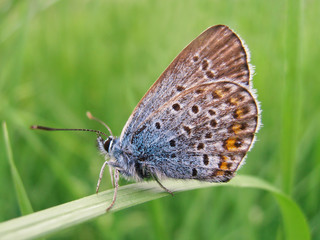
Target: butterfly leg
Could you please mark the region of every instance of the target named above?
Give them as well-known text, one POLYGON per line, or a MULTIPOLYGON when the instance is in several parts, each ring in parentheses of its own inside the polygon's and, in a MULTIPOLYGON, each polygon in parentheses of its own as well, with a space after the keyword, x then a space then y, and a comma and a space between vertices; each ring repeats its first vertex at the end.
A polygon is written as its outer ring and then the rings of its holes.
POLYGON ((168 189, 164 186, 162 184, 159 180, 155 175, 152 175, 152 176, 157 183, 158 183, 160 187, 173 196, 174 196, 173 192, 168 189))
POLYGON ((119 187, 119 171, 116 169, 115 168, 114 175, 114 179, 115 183, 114 192, 113 199, 111 203, 107 209, 105 210, 108 211, 113 207, 113 206, 116 200, 118 187, 119 187))
POLYGON ((113 171, 113 169, 110 165, 109 167, 109 171, 110 175, 113 188, 115 188, 114 176, 113 171))
MULTIPOLYGON (((108 163, 108 161, 105 161, 100 171, 99 177, 96 189, 96 193, 98 193, 100 185, 103 175, 105 168, 108 163)), ((113 183, 113 179, 112 178, 112 183, 113 183)), ((110 176, 112 177, 112 175, 110 176)))

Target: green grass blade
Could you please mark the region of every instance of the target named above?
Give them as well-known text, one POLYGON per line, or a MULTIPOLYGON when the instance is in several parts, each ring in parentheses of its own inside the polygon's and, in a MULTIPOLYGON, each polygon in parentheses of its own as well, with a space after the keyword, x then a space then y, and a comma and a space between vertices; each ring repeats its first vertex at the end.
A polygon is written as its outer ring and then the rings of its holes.
POLYGON ((301 111, 301 91, 302 87, 301 80, 301 56, 298 54, 301 53, 301 37, 299 33, 300 22, 302 21, 301 16, 301 0, 286 0, 286 17, 285 40, 284 44, 285 54, 285 61, 286 67, 284 76, 283 97, 282 125, 281 146, 282 181, 282 188, 284 192, 290 195, 292 193, 294 176, 297 158, 297 153, 296 155, 298 141, 299 123, 302 114, 301 111))
POLYGON ((299 239, 307 239, 305 240, 311 239, 310 234, 310 232, 306 219, 298 205, 291 199, 285 195, 284 195, 280 193, 274 193, 275 196, 281 209, 284 225, 284 230, 286 237, 286 239, 292 240, 299 239))
MULTIPOLYGON (((73 226, 106 213, 106 209, 112 200, 113 194, 113 190, 107 190, 96 195, 96 194, 77 200, 25 216, 5 222, 0 224, 0 234, 3 239, 19 239, 34 238, 47 235, 47 234, 59 231, 68 227, 73 226)), ((167 188, 177 192, 216 186, 223 186, 246 187, 261 189, 273 193, 278 201, 283 217, 287 239, 294 239, 298 236, 302 239, 310 239, 309 229, 304 216, 300 209, 294 201, 266 182, 257 178, 246 176, 238 176, 228 184, 207 183, 196 181, 183 181, 167 180, 162 182, 167 188)), ((141 183, 130 184, 119 188, 117 202, 110 212, 114 212, 149 201, 170 195, 166 193, 154 182, 145 182, 141 183)))
POLYGON ((4 136, 4 140, 6 145, 6 149, 8 160, 10 167, 12 178, 14 185, 18 202, 22 215, 24 215, 32 213, 33 211, 32 207, 26 192, 22 181, 18 171, 15 165, 12 152, 10 141, 7 128, 6 122, 3 122, 2 126, 3 128, 4 136))
POLYGON ((279 190, 265 182, 257 178, 247 176, 242 178, 237 182, 233 185, 240 186, 254 188, 262 189, 271 192, 275 197, 279 205, 283 218, 285 235, 287 240, 304 239, 306 240, 311 239, 310 230, 306 218, 300 208, 295 202, 295 201, 285 194, 279 190))

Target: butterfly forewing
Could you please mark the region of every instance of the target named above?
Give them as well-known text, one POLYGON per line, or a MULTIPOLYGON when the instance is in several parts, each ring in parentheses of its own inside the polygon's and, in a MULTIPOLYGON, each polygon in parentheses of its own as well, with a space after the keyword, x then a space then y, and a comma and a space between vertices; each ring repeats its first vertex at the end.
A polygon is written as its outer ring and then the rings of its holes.
POLYGON ((194 179, 209 181, 225 181, 230 180, 252 144, 257 127, 258 119, 258 109, 254 98, 246 88, 239 84, 227 81, 220 81, 213 83, 201 84, 183 91, 177 96, 149 116, 145 121, 141 123, 131 137, 130 141, 134 158, 158 175, 164 175, 171 178, 194 179))
POLYGON ((160 108, 166 102, 175 97, 184 90, 191 88, 200 84, 211 83, 216 82, 223 79, 247 86, 249 86, 250 75, 248 61, 248 57, 242 42, 236 34, 226 26, 222 25, 218 25, 208 29, 189 44, 175 59, 164 72, 149 90, 141 100, 135 109, 124 128, 120 137, 121 142, 126 146, 129 142, 129 137, 146 118, 153 112, 160 108))

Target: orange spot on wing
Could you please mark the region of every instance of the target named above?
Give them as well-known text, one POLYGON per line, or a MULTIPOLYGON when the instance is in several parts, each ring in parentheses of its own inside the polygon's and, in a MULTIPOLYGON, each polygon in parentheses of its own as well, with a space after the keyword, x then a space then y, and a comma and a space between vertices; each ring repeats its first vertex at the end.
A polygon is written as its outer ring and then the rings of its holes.
POLYGON ((246 115, 249 111, 250 110, 246 107, 238 109, 234 112, 234 116, 236 119, 240 119, 244 117, 244 115, 246 115))
POLYGON ((224 176, 225 172, 220 170, 216 170, 218 171, 215 171, 215 176, 224 176))
POLYGON ((231 97, 229 100, 229 103, 233 105, 238 105, 239 101, 238 102, 239 99, 231 97))
POLYGON ((237 109, 236 112, 236 118, 242 118, 243 114, 243 110, 241 109, 237 109))
POLYGON ((221 157, 222 161, 227 161, 229 158, 226 156, 222 155, 221 157))
POLYGON ((214 91, 213 92, 212 94, 213 98, 219 98, 223 97, 223 90, 219 89, 218 89, 214 91))
POLYGON ((228 170, 229 169, 228 164, 227 162, 221 162, 219 167, 220 167, 221 170, 228 170))
POLYGON ((239 133, 242 127, 242 125, 238 123, 237 123, 233 125, 232 126, 232 130, 235 134, 239 133))
POLYGON ((240 139, 239 138, 231 137, 226 140, 225 141, 223 146, 225 146, 223 147, 229 151, 235 151, 240 147, 242 143, 240 139))

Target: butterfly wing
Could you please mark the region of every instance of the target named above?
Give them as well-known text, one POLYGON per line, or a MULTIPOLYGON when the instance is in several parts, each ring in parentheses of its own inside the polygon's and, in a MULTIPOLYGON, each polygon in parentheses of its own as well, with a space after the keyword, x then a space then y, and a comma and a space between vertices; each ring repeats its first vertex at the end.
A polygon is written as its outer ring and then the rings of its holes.
POLYGON ((216 82, 223 79, 249 87, 250 74, 248 62, 248 56, 244 46, 238 36, 226 26, 222 25, 218 25, 210 28, 205 31, 188 45, 174 60, 144 96, 136 107, 126 124, 120 137, 123 146, 129 145, 129 137, 136 131, 138 126, 155 111, 161 107, 164 103, 169 101, 185 90, 201 84, 216 82))
POLYGON ((237 170, 253 142, 258 123, 258 109, 256 101, 250 92, 240 84, 228 81, 218 81, 220 82, 201 84, 184 91, 151 114, 138 128, 132 135, 130 139, 130 148, 131 156, 138 166, 142 166, 158 177, 164 176, 172 178, 185 179, 195 179, 214 182, 227 181, 233 177, 233 173, 237 170))

